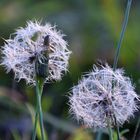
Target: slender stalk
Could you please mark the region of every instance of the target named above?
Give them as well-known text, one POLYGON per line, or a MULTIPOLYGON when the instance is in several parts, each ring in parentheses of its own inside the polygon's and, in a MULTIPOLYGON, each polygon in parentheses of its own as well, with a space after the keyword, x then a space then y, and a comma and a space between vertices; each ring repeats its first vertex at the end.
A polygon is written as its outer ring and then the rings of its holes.
MULTIPOLYGON (((45 140, 44 135, 44 129, 43 120, 43 116, 41 104, 42 88, 42 84, 43 86, 42 81, 41 83, 39 79, 37 79, 36 82, 36 89, 37 103, 38 105, 37 109, 39 110, 36 110, 37 114, 39 114, 39 119, 41 131, 41 134, 42 140, 45 140)), ((36 122, 38 120, 38 116, 36 119, 37 119, 36 122)))
POLYGON ((33 132, 32 140, 35 140, 36 138, 36 131, 38 119, 38 112, 39 106, 38 108, 38 103, 37 101, 36 109, 35 120, 33 132))
MULTIPOLYGON (((37 139, 36 138, 36 133, 37 125, 39 114, 39 105, 38 100, 36 95, 36 106, 35 119, 33 132, 32 139, 33 140, 37 139)), ((42 86, 44 85, 40 86, 40 90, 41 90, 40 94, 42 95, 43 87, 42 86)), ((36 89, 36 94, 37 92, 37 87, 36 89)))
POLYGON ((122 28, 120 35, 120 39, 119 39, 116 52, 114 62, 113 69, 115 72, 115 70, 117 66, 119 56, 120 50, 124 36, 124 32, 125 33, 128 22, 130 10, 131 6, 132 0, 128 0, 127 7, 126 8, 125 15, 123 23, 122 28))
POLYGON ((108 128, 109 136, 109 140, 113 140, 113 135, 112 131, 110 118, 107 119, 108 128))
MULTIPOLYGON (((124 21, 123 22, 122 29, 120 34, 120 38, 117 45, 117 49, 116 52, 113 66, 113 70, 115 71, 117 66, 120 52, 120 50, 124 36, 124 32, 125 33, 128 22, 129 16, 130 11, 131 7, 132 0, 128 0, 126 9, 125 14, 124 21)), ((120 140, 119 129, 119 127, 116 120, 116 117, 114 117, 116 126, 118 140, 120 140)))
POLYGON ((136 138, 137 133, 140 123, 140 118, 139 118, 134 132, 133 139, 131 140, 135 140, 136 138))
POLYGON ((119 127, 117 122, 116 117, 114 117, 116 126, 114 127, 116 127, 117 135, 117 139, 120 140, 120 136, 119 127))
POLYGON ((99 132, 97 134, 96 140, 101 140, 102 134, 102 130, 99 130, 99 132))
POLYGON ((112 129, 109 124, 108 128, 109 136, 109 140, 113 140, 113 136, 112 129))
MULTIPOLYGON (((36 59, 34 65, 36 76, 36 91, 37 103, 36 108, 35 123, 33 133, 33 139, 31 140, 35 140, 36 136, 36 130, 38 119, 38 115, 39 117, 40 126, 41 130, 41 134, 42 140, 44 140, 45 135, 44 134, 43 118, 43 116, 41 104, 41 100, 43 87, 45 78, 48 76, 48 59, 49 61, 48 50, 44 55, 45 59, 43 58, 39 58, 37 54, 36 59)), ((44 40, 44 46, 50 47, 49 46, 49 36, 46 36, 44 40)))

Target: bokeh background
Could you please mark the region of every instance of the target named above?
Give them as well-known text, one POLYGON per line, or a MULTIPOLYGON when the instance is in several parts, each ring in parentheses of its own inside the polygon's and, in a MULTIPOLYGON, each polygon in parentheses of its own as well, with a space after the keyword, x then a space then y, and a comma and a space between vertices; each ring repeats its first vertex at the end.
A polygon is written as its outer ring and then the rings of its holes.
MULTIPOLYGON (((54 25, 56 25, 66 34, 65 39, 69 44, 69 49, 73 52, 70 59, 69 72, 63 77, 62 81, 48 84, 45 85, 42 101, 44 116, 44 120, 47 136, 48 134, 48 140, 94 140, 99 136, 97 132, 95 133, 92 129, 88 130, 83 126, 79 124, 73 119, 69 113, 68 99, 68 95, 73 85, 77 84, 83 73, 91 70, 94 64, 101 61, 103 63, 108 62, 112 67, 116 47, 120 32, 127 0, 0 0, 0 46, 4 45, 4 40, 9 38, 10 34, 14 32, 16 28, 23 26, 23 28, 28 20, 42 20, 42 23, 49 22, 54 25)), ((6 75, 4 68, 0 65, 0 140, 30 140, 32 131, 32 120, 34 112, 35 102, 35 94, 34 87, 28 86, 22 81, 18 82, 14 80, 14 75, 12 72, 6 75)), ((133 83, 135 84, 137 93, 140 93, 140 0, 133 0, 131 12, 127 29, 123 42, 120 54, 118 67, 123 67, 128 75, 132 78, 133 83)), ((140 114, 136 113, 134 118, 130 120, 130 122, 121 127, 121 131, 129 129, 129 132, 123 135, 129 140, 131 140, 137 120, 140 114)), ((108 139, 106 130, 102 130, 103 132, 102 139, 108 139)), ((137 140, 140 140, 140 131, 138 131, 137 140)), ((39 140, 40 140, 40 133, 38 130, 37 135, 39 140)))

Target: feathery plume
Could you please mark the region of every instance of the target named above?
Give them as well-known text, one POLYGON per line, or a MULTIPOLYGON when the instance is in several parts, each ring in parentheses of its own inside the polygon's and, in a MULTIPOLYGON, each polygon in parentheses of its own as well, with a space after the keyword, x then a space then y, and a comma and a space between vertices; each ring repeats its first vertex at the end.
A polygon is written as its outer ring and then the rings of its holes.
POLYGON ((83 76, 82 80, 80 81, 78 85, 72 88, 72 92, 69 98, 70 98, 70 113, 72 113, 77 119, 77 120, 82 122, 89 127, 93 127, 95 128, 100 127, 100 128, 104 127, 108 127, 108 121, 111 122, 112 127, 114 124, 114 116, 119 125, 121 125, 132 116, 137 109, 138 108, 136 102, 137 98, 138 100, 138 95, 135 93, 134 88, 129 77, 124 76, 124 72, 122 69, 118 69, 115 71, 106 64, 106 66, 101 66, 101 68, 94 66, 93 70, 89 73, 83 76))
POLYGON ((33 21, 28 21, 26 27, 17 29, 15 33, 13 34, 14 38, 13 39, 11 38, 7 40, 5 44, 2 48, 2 54, 3 54, 1 66, 2 64, 6 69, 8 73, 11 70, 13 70, 15 74, 15 79, 22 80, 20 79, 25 79, 28 84, 32 84, 35 85, 36 66, 36 62, 37 60, 40 64, 47 65, 46 68, 48 68, 48 74, 45 75, 45 82, 48 82, 52 80, 60 80, 62 76, 66 71, 67 73, 68 63, 69 57, 71 53, 67 48, 68 44, 67 43, 63 38, 64 35, 59 31, 56 30, 55 26, 51 26, 48 22, 44 25, 36 21, 32 22, 33 21), (47 41, 46 39, 48 39, 48 43, 47 41))

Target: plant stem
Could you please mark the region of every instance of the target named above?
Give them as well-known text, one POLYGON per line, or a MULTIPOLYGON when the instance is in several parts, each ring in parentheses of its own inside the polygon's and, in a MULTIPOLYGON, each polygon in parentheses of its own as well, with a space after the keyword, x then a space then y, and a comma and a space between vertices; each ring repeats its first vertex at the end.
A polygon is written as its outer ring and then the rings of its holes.
POLYGON ((108 122, 108 126, 109 136, 109 140, 113 140, 113 135, 112 130, 109 119, 108 122))
POLYGON ((120 136, 119 127, 117 122, 116 117, 114 117, 116 126, 117 135, 117 139, 120 140, 120 136))
POLYGON ((113 69, 115 72, 117 65, 119 56, 120 50, 124 36, 124 32, 125 33, 128 22, 129 15, 131 6, 132 0, 128 0, 127 7, 126 8, 125 15, 123 23, 122 28, 120 35, 120 39, 119 39, 116 52, 114 62, 113 69))
MULTIPOLYGON (((44 129, 43 120, 43 116, 41 104, 42 90, 43 83, 37 78, 36 81, 36 90, 37 102, 38 106, 37 109, 39 110, 36 110, 36 113, 39 113, 39 119, 41 131, 41 134, 42 140, 46 140, 44 138, 44 129)), ((37 119, 36 122, 38 120, 38 116, 36 119, 37 119)))
POLYGON ((39 109, 38 105, 38 101, 36 107, 35 120, 33 132, 32 140, 35 140, 36 138, 36 131, 38 119, 38 107, 39 109))
POLYGON ((134 132, 133 139, 131 140, 135 140, 136 138, 137 133, 140 123, 140 118, 139 118, 134 132))
POLYGON ((41 103, 41 99, 43 88, 43 82, 38 78, 36 78, 36 103, 37 101, 36 109, 35 120, 33 132, 32 140, 35 140, 36 138, 36 130, 37 126, 38 118, 39 117, 41 132, 41 134, 42 140, 44 140, 44 132, 43 121, 43 117, 41 103))
MULTIPOLYGON (((128 22, 129 16, 130 11, 131 7, 132 0, 128 0, 126 9, 125 14, 124 21, 123 22, 122 29, 120 34, 120 38, 118 42, 117 48, 114 61, 113 68, 114 72, 116 70, 119 56, 120 50, 124 36, 124 32, 125 33, 128 22)), ((120 140, 119 129, 119 127, 117 123, 116 117, 114 117, 117 131, 117 134, 118 140, 120 140)))
MULTIPOLYGON (((35 119, 33 133, 32 140, 35 140, 36 138, 36 132, 38 119, 39 113, 39 109, 38 96, 36 95, 36 106, 35 119)), ((40 94, 42 95, 43 88, 43 84, 39 86, 40 88, 40 94)), ((37 95, 37 86, 36 88, 36 93, 37 95)))
POLYGON ((98 131, 97 135, 96 140, 101 140, 102 134, 102 130, 101 130, 99 131, 98 131))

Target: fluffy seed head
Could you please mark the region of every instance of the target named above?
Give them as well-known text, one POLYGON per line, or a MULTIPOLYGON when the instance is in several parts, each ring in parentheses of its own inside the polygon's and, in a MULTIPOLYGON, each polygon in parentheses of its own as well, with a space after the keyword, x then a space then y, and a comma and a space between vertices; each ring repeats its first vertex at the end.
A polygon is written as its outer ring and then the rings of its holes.
POLYGON ((114 116, 119 125, 122 125, 125 121, 129 119, 137 109, 136 101, 138 98, 137 94, 135 93, 134 88, 129 77, 124 76, 124 71, 120 69, 118 69, 114 72, 108 65, 104 66, 101 66, 101 68, 94 66, 93 71, 92 71, 84 76, 77 86, 72 87, 72 93, 69 98, 70 98, 70 113, 71 113, 75 116, 76 116, 77 120, 82 122, 89 127, 95 127, 93 128, 102 127, 108 127, 108 123, 109 121, 113 127, 114 123, 114 116))
POLYGON ((50 25, 49 23, 44 24, 46 25, 41 25, 39 22, 35 21, 34 22, 30 21, 27 24, 25 28, 21 28, 17 29, 15 33, 13 34, 14 38, 6 40, 6 44, 3 46, 2 51, 3 56, 1 65, 4 65, 8 73, 11 70, 13 70, 15 74, 15 78, 19 80, 24 79, 25 79, 28 84, 35 84, 35 61, 36 57, 40 63, 44 63, 44 59, 48 59, 48 75, 45 79, 47 83, 48 81, 53 80, 60 80, 63 74, 67 71, 69 56, 71 52, 69 51, 67 47, 67 43, 63 38, 64 35, 59 31, 57 31, 55 27, 50 25), (48 46, 44 46, 48 44, 44 44, 44 40, 46 36, 49 36, 49 49, 48 51, 48 46), (43 55, 48 52, 48 58, 47 58, 43 55))

